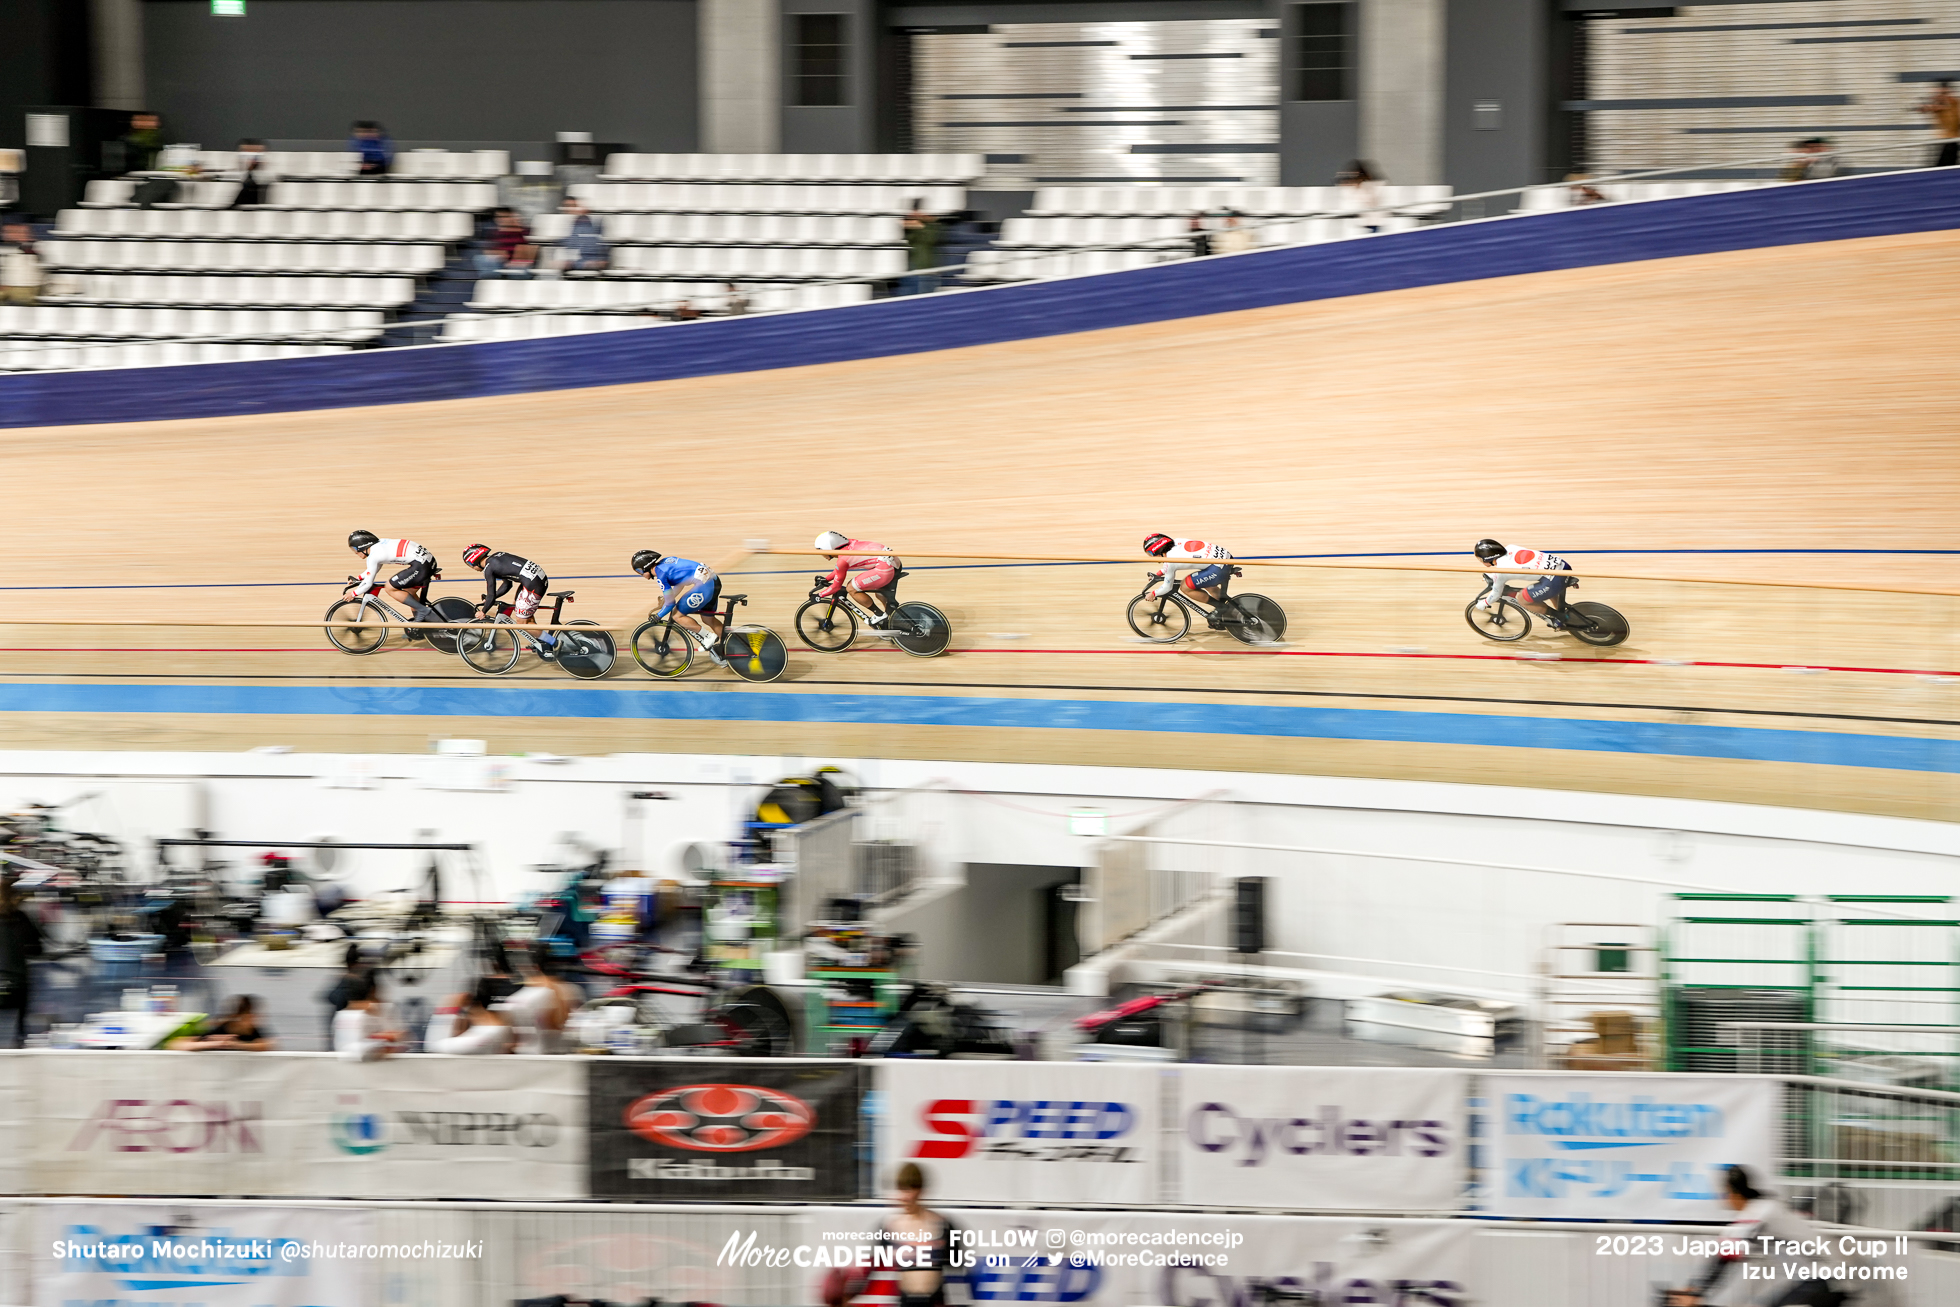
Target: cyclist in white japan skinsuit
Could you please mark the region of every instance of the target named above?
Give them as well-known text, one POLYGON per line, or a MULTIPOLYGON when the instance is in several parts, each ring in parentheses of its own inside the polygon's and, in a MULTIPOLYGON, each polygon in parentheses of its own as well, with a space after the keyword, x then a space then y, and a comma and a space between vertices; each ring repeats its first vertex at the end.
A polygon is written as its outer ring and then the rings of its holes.
POLYGON ((1527 548, 1508 549, 1499 542, 1488 538, 1478 542, 1473 551, 1479 559, 1499 570, 1485 574, 1490 586, 1478 602, 1479 608, 1487 608, 1502 596, 1506 584, 1522 587, 1523 592, 1514 599, 1543 617, 1554 630, 1564 629, 1558 614, 1563 610, 1565 593, 1571 582, 1570 578, 1555 576, 1532 576, 1537 573, 1570 571, 1570 564, 1558 556, 1527 548))
MULTIPOLYGON (((356 531, 349 536, 349 548, 366 559, 364 572, 345 593, 351 595, 362 593, 376 583, 383 567, 401 563, 401 569, 383 583, 384 593, 408 608, 416 621, 435 622, 443 619, 413 593, 428 584, 437 571, 436 558, 426 547, 407 539, 380 539, 365 531, 356 531)), ((410 631, 410 638, 420 638, 421 632, 410 631)))
POLYGON ((1151 591, 1160 598, 1169 596, 1178 586, 1179 577, 1183 576, 1186 596, 1214 606, 1220 595, 1220 589, 1229 572, 1227 565, 1233 556, 1222 545, 1191 537, 1174 537, 1161 533, 1152 533, 1144 542, 1144 550, 1148 555, 1166 560, 1157 573, 1165 578, 1151 591))

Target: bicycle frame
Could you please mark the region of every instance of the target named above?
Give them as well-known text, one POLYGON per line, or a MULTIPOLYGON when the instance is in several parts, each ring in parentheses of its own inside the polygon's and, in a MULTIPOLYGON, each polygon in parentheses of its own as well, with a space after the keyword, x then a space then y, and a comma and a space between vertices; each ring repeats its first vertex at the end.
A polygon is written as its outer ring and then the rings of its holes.
MULTIPOLYGON (((540 638, 542 632, 533 632, 526 624, 518 623, 514 618, 515 602, 499 599, 495 604, 498 617, 513 619, 506 623, 519 640, 535 649, 543 647, 540 638)), ((548 628, 563 625, 562 610, 565 604, 572 601, 573 592, 554 592, 549 596, 555 600, 549 620, 543 624, 548 628)))
MULTIPOLYGON (((1236 571, 1228 565, 1225 575, 1216 586, 1207 588, 1219 592, 1216 604, 1204 604, 1186 595, 1182 579, 1175 583, 1168 597, 1189 613, 1211 624, 1233 620, 1227 613, 1235 614, 1239 612, 1229 593, 1229 585, 1236 571)), ((1160 582, 1153 573, 1153 579, 1142 592, 1149 595, 1160 582)))

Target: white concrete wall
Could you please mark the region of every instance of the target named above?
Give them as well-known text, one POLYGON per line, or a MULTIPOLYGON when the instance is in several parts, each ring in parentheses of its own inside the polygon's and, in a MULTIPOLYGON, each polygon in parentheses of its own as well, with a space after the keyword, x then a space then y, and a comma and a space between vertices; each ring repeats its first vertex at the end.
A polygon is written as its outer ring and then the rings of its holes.
POLYGON ((1443 182, 1445 0, 1360 0, 1359 87, 1359 145, 1364 158, 1378 165, 1387 182, 1398 185, 1436 184, 1443 182))
MULTIPOLYGON (((1087 866, 1095 841, 1068 833, 1068 811, 1089 806, 1108 812, 1113 833, 1132 829, 1177 801, 1225 790, 1198 829, 1213 839, 1351 851, 1314 854, 1209 848, 1176 855, 1221 874, 1272 876, 1270 949, 1404 962, 1403 982, 1452 980, 1417 963, 1525 974, 1538 970, 1550 926, 1565 921, 1659 923, 1672 887, 1796 893, 1960 894, 1960 825, 1832 812, 1640 797, 1360 779, 1113 768, 703 755, 636 755, 558 760, 352 755, 0 752, 0 810, 93 794, 73 807, 71 824, 122 838, 149 869, 149 840, 203 826, 223 838, 471 841, 482 849, 480 879, 452 871, 445 892, 454 899, 505 900, 545 885, 531 867, 565 861, 561 832, 616 852, 615 865, 672 875, 679 845, 727 840, 770 782, 834 760, 875 791, 939 783, 953 792, 910 805, 931 844, 925 873, 942 877, 964 863, 1087 866), (660 789, 668 801, 633 804, 628 794, 660 789), (1464 861, 1421 864, 1411 855, 1464 861)), ((410 853, 350 854, 341 873, 363 895, 416 885, 426 860, 410 853)))
POLYGON ((700 0, 698 13, 700 88, 700 149, 705 152, 772 153, 779 149, 781 96, 780 18, 778 0, 700 0))

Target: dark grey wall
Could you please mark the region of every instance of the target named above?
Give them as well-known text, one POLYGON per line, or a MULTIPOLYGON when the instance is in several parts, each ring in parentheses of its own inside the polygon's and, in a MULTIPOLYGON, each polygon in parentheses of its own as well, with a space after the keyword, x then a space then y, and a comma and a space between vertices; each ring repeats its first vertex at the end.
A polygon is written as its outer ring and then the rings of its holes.
POLYGON ((596 141, 626 143, 641 151, 691 151, 697 143, 696 29, 694 0, 251 0, 245 19, 213 17, 205 0, 145 0, 145 66, 149 100, 164 116, 172 138, 221 148, 242 135, 292 141, 342 139, 353 118, 379 119, 399 141, 552 141, 559 131, 588 131, 596 141))
POLYGON ((782 150, 787 153, 848 153, 877 152, 877 45, 879 29, 877 0, 781 0, 783 75, 781 134, 782 150), (794 106, 794 25, 790 16, 797 13, 837 13, 850 15, 847 67, 851 88, 851 104, 833 107, 794 106))
MULTIPOLYGON (((1298 92, 1293 70, 1300 5, 1292 0, 1272 0, 1272 15, 1281 31, 1280 74, 1280 184, 1287 186, 1332 186, 1337 173, 1360 154, 1358 101, 1301 101, 1287 98, 1298 92)), ((1351 53, 1358 65, 1358 43, 1351 53)))
POLYGON ((1450 0, 1447 10, 1444 121, 1444 179, 1460 193, 1507 188, 1556 179, 1548 175, 1548 131, 1553 110, 1550 82, 1550 26, 1554 19, 1553 0, 1450 0), (1500 106, 1496 128, 1479 128, 1476 104, 1491 101, 1500 106))

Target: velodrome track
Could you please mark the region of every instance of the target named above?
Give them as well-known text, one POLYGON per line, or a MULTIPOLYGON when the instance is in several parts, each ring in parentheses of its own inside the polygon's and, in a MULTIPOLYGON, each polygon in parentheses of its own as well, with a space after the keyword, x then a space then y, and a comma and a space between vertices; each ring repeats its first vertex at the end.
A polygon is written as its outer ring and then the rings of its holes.
POLYGON ((1433 563, 1482 535, 1573 553, 1579 566, 1637 577, 1804 581, 1953 591, 1960 479, 1951 360, 1960 234, 1928 232, 1587 267, 822 366, 424 404, 0 432, 15 490, 0 688, 0 747, 423 750, 435 735, 483 736, 495 751, 693 750, 1142 764, 1480 781, 1782 803, 1951 819, 1960 796, 1960 598, 1594 577, 1578 592, 1628 613, 1634 638, 1603 652, 1552 636, 1507 649, 1480 641, 1461 621, 1472 578, 1432 572, 1248 567, 1242 586, 1279 598, 1294 622, 1285 648, 1253 652, 1213 634, 1168 651, 1136 644, 1121 617, 1141 567, 986 565, 941 554, 1127 555, 1151 528, 1218 538, 1242 555, 1416 554, 1433 563), (714 671, 666 686, 629 667, 592 685, 529 666, 495 682, 421 649, 357 660, 326 651, 316 628, 54 627, 31 619, 316 620, 352 561, 339 542, 355 526, 423 539, 449 564, 475 538, 536 558, 581 595, 571 614, 629 626, 643 616, 645 584, 621 574, 637 546, 732 563, 755 617, 785 633, 812 569, 806 557, 742 554, 745 539, 798 547, 829 527, 886 541, 915 569, 905 588, 953 615, 954 653, 926 662, 874 647, 832 657, 799 654, 783 682, 752 688, 714 671))

